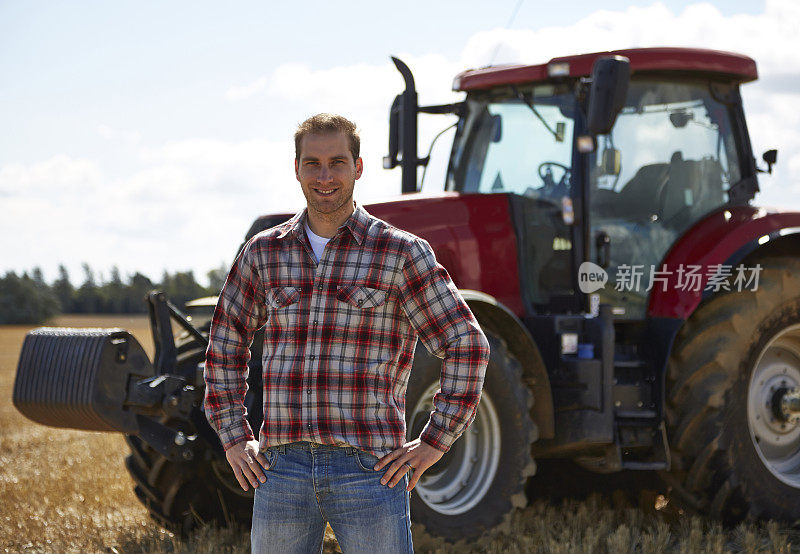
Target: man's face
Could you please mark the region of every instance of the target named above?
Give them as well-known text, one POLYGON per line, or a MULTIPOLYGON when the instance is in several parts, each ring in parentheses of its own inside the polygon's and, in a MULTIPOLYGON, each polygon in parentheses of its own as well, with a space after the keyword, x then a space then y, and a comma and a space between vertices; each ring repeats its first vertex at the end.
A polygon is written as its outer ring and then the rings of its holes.
POLYGON ((300 159, 295 161, 295 172, 307 201, 308 209, 323 214, 335 214, 340 211, 349 211, 352 205, 355 180, 359 179, 363 170, 361 157, 354 161, 349 148, 349 141, 344 133, 315 134, 309 134, 302 138, 300 152, 300 159))

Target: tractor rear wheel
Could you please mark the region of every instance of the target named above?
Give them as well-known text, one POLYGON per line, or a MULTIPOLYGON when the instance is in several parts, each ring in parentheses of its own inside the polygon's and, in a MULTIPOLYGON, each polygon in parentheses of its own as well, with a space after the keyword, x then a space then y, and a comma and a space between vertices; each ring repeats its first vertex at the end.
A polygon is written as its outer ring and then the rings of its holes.
POLYGON ((800 515, 800 419, 781 411, 782 397, 800 387, 800 261, 785 258, 759 260, 763 268, 757 290, 734 292, 713 298, 695 312, 680 331, 668 366, 667 387, 667 420, 673 463, 672 472, 664 476, 692 506, 730 523, 742 520, 767 518, 795 521, 800 515))
MULTIPOLYGON (((535 464, 531 454, 531 445, 538 437, 537 427, 530 416, 533 398, 522 378, 521 366, 502 340, 487 333, 491 351, 481 399, 474 421, 443 457, 423 475, 411 495, 412 531, 415 548, 423 551, 439 548, 452 548, 454 543, 462 544, 490 536, 494 531, 507 529, 513 510, 527 506, 525 489, 528 478, 535 473, 535 464)), ((408 441, 418 437, 433 408, 432 399, 439 386, 441 360, 431 356, 419 345, 406 394, 408 441)))
MULTIPOLYGON (((194 459, 187 462, 169 460, 137 436, 131 435, 125 437, 132 453, 126 457, 126 467, 134 482, 134 492, 156 522, 181 536, 185 536, 197 527, 208 523, 220 526, 244 525, 249 527, 252 515, 253 490, 243 491, 239 486, 220 446, 202 438, 214 436, 201 408, 195 408, 191 421, 163 419, 161 423, 190 435, 200 432, 194 459)), ((205 349, 185 337, 177 343, 178 352, 176 373, 185 376, 193 375, 205 358, 205 349)), ((256 399, 258 406, 251 406, 257 414, 261 413, 261 396, 254 397, 252 391, 261 391, 260 387, 251 382, 245 402, 250 407, 256 399)), ((251 370, 251 380, 255 377, 251 370)))

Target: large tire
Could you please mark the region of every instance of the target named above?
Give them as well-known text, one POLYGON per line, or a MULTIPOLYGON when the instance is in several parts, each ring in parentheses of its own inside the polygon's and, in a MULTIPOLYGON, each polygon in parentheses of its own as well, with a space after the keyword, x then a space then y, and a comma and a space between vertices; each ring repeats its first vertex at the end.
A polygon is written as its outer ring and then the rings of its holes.
MULTIPOLYGON (((500 338, 487 334, 491 351, 481 400, 475 420, 444 456, 422 476, 411 496, 412 530, 415 547, 419 552, 442 548, 449 549, 488 538, 499 530, 507 531, 511 515, 515 508, 524 508, 527 503, 525 488, 528 478, 535 473, 535 464, 531 454, 531 445, 538 437, 537 427, 530 416, 534 398, 523 381, 521 366, 500 338)), ((420 344, 417 350, 406 394, 408 440, 417 438, 432 409, 432 398, 439 386, 441 360, 431 357, 420 344)))
MULTIPOLYGON (((135 484, 134 491, 156 522, 184 537, 200 525, 211 524, 222 526, 242 525, 249 527, 252 516, 253 490, 243 491, 236 480, 224 454, 216 434, 209 425, 201 408, 195 408, 190 421, 162 419, 162 423, 182 431, 187 435, 198 434, 195 459, 188 462, 173 462, 154 450, 138 436, 131 435, 125 436, 132 453, 126 457, 126 466, 135 484)), ((262 416, 260 371, 254 371, 252 365, 260 365, 260 355, 254 351, 248 380, 249 388, 245 401, 251 426, 258 430, 262 416)), ((177 344, 178 351, 176 373, 188 377, 193 376, 197 368, 205 359, 205 350, 187 337, 182 337, 177 344)))
POLYGON ((667 386, 667 424, 673 463, 667 479, 692 506, 728 523, 767 518, 794 521, 800 518, 800 424, 782 420, 771 411, 777 389, 800 387, 800 262, 785 257, 758 261, 763 268, 757 290, 733 292, 712 298, 692 315, 679 333, 668 365, 667 386))

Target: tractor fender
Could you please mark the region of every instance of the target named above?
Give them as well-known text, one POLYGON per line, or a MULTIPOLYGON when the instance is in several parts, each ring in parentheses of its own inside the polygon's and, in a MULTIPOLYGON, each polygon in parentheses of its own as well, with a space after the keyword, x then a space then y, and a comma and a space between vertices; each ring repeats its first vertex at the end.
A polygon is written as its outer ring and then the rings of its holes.
POLYGON ((704 291, 709 278, 709 269, 719 264, 733 266, 747 260, 753 260, 755 255, 780 253, 787 254, 800 252, 800 213, 771 211, 750 206, 728 206, 710 214, 691 227, 672 247, 662 261, 659 269, 666 267, 666 286, 653 286, 648 306, 648 316, 652 318, 674 318, 685 320, 692 314, 701 302, 712 294, 704 291), (678 269, 682 266, 701 266, 702 276, 700 290, 692 290, 679 287, 679 276, 678 269))
POLYGON ((770 233, 764 238, 763 236, 746 244, 725 263, 729 265, 736 265, 740 263, 748 267, 754 267, 759 260, 766 258, 772 258, 784 256, 796 258, 800 257, 800 227, 791 227, 776 230, 770 233))
POLYGON ((531 414, 539 430, 539 438, 554 438, 554 409, 549 379, 537 345, 530 333, 516 315, 507 307, 488 294, 470 289, 459 289, 471 310, 482 327, 504 341, 509 349, 523 366, 523 378, 534 398, 534 406, 531 414))

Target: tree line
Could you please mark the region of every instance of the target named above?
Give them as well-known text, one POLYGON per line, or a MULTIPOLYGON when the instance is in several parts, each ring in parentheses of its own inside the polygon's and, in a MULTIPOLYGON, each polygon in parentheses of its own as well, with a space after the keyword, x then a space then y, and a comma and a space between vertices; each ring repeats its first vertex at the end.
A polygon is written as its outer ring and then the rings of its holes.
POLYGON ((192 271, 170 273, 165 270, 159 282, 152 281, 149 277, 137 272, 123 280, 117 267, 112 268, 107 280, 95 273, 88 264, 83 263, 84 276, 82 285, 76 287, 71 283, 69 273, 63 265, 59 266, 58 278, 50 284, 45 281, 40 267, 19 275, 11 270, 0 278, 0 324, 38 324, 59 313, 144 313, 147 309, 144 299, 149 290, 158 289, 164 291, 172 303, 181 308, 190 299, 219 294, 227 274, 227 268, 222 266, 206 273, 210 285, 204 287, 197 282, 192 271))

